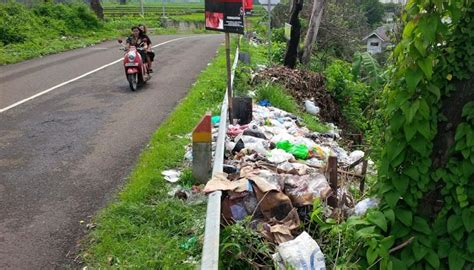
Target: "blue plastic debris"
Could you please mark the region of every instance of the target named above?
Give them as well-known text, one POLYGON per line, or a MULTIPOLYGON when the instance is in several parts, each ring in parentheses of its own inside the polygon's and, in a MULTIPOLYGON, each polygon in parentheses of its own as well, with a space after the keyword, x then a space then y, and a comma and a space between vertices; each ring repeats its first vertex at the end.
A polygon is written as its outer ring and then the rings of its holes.
POLYGON ((265 99, 262 100, 258 101, 260 102, 257 102, 258 105, 266 107, 271 106, 271 104, 269 100, 265 99))

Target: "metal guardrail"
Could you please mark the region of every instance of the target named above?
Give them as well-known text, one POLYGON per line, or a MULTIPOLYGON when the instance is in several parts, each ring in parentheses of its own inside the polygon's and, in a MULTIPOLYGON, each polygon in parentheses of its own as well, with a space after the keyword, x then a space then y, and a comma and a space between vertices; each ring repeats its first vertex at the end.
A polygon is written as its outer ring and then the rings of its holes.
MULTIPOLYGON (((221 199, 222 192, 220 191, 216 191, 209 194, 208 199, 203 249, 201 265, 201 270, 218 270, 219 254, 220 222, 221 199)), ((214 159, 212 174, 213 176, 219 173, 223 172, 223 165, 225 145, 225 141, 228 119, 228 102, 233 102, 228 100, 228 96, 227 92, 231 90, 227 88, 223 101, 221 109, 219 128, 214 159)), ((239 47, 237 47, 232 68, 231 77, 231 85, 233 86, 235 71, 238 63, 239 47)))

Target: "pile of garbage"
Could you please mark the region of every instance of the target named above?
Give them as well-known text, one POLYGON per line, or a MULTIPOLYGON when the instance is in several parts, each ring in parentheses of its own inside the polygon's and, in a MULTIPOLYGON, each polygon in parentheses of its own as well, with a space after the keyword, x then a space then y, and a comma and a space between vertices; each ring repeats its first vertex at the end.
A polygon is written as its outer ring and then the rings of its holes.
MULTIPOLYGON (((346 215, 354 214, 355 204, 348 187, 354 176, 362 173, 361 164, 355 165, 364 158, 364 152, 359 150, 349 153, 338 145, 337 129, 323 134, 311 131, 303 126, 299 118, 278 108, 261 106, 253 104, 253 120, 245 125, 229 125, 227 130, 226 149, 226 158, 224 168, 224 173, 216 175, 205 185, 204 192, 208 193, 218 190, 224 191, 221 213, 223 224, 230 224, 245 219, 250 219, 254 229, 268 240, 279 245, 279 254, 273 259, 277 262, 281 259, 287 263, 295 259, 288 258, 298 246, 307 246, 312 248, 316 254, 320 254, 324 264, 324 258, 316 242, 308 235, 301 231, 301 219, 306 219, 302 210, 312 205, 315 199, 326 201, 332 197, 338 198, 340 211, 346 215), (337 195, 329 184, 327 170, 329 156, 337 157, 339 171, 337 195), (352 173, 343 169, 353 168, 352 173)), ((321 270, 321 259, 314 262, 321 270)))
POLYGON ((296 98, 299 103, 303 103, 307 100, 312 100, 320 109, 319 115, 321 120, 327 122, 334 123, 342 127, 344 124, 344 119, 338 104, 334 100, 325 87, 325 80, 323 74, 302 70, 292 69, 282 66, 276 66, 263 69, 257 72, 252 81, 256 83, 263 81, 268 81, 281 83, 285 88, 289 90, 291 95, 296 98))

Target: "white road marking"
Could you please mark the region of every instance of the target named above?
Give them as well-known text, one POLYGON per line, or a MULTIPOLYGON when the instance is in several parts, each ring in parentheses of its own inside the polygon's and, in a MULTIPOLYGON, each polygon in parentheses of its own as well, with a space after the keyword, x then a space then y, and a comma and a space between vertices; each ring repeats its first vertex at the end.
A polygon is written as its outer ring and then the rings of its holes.
MULTIPOLYGON (((17 102, 4 108, 0 109, 0 113, 4 112, 15 107, 33 99, 43 95, 56 89, 63 86, 87 76, 101 70, 117 63, 123 60, 123 58, 121 58, 117 60, 90 71, 70 80, 64 82, 47 89, 27 98, 17 102)), ((151 47, 153 48, 158 47, 166 44, 169 43, 191 37, 182 37, 163 42, 158 44, 154 46, 151 47)))

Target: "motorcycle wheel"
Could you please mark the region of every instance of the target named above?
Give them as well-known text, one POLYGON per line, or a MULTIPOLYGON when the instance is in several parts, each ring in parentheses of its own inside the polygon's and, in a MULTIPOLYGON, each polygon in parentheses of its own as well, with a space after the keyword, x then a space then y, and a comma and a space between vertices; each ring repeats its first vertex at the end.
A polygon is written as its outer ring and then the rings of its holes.
POLYGON ((132 91, 136 91, 137 90, 138 80, 138 74, 136 73, 134 74, 127 74, 127 79, 129 83, 130 88, 132 91))

